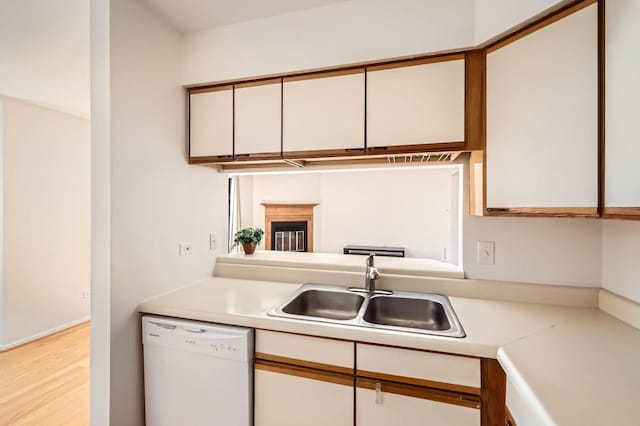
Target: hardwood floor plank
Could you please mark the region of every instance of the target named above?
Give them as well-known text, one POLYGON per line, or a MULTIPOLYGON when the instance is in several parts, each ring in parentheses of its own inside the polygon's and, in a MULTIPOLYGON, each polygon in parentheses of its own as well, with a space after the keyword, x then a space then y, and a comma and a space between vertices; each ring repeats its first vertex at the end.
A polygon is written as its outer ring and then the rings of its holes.
POLYGON ((90 328, 89 323, 85 323, 13 349, 0 353, 0 424, 13 426, 48 425, 89 425, 89 380, 90 328))

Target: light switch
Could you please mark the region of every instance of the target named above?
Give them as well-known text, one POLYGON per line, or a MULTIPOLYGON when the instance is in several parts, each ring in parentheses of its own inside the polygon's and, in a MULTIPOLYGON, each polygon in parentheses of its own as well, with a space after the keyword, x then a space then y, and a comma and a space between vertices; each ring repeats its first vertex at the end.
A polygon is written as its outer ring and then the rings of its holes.
POLYGON ((477 254, 477 263, 481 265, 495 265, 495 242, 491 241, 478 241, 477 254))
POLYGON ((210 250, 212 251, 216 251, 217 249, 217 234, 215 233, 210 233, 210 250))

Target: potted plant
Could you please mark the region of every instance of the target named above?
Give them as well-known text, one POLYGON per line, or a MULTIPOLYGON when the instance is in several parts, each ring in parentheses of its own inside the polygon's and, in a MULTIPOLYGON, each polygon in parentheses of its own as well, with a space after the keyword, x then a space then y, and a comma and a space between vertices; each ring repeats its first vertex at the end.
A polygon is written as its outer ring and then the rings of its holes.
POLYGON ((233 248, 234 248, 241 244, 246 255, 254 254, 256 247, 262 240, 264 234, 264 230, 259 228, 243 228, 235 233, 234 237, 234 241, 233 248))

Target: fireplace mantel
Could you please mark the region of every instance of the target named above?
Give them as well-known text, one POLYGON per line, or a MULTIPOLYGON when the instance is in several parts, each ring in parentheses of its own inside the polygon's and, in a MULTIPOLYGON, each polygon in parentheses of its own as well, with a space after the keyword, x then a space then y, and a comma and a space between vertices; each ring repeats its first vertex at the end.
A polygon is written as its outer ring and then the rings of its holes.
POLYGON ((307 252, 313 252, 313 209, 319 203, 266 203, 261 203, 265 208, 265 250, 271 250, 271 240, 272 222, 299 221, 307 221, 307 252))

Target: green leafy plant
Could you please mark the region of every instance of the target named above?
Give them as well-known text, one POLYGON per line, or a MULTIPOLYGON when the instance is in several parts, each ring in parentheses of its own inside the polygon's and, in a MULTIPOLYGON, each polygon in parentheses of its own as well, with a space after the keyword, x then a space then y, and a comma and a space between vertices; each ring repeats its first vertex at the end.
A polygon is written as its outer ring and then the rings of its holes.
POLYGON ((235 233, 234 236, 233 249, 239 245, 249 243, 254 243, 259 244, 262 240, 264 234, 264 230, 260 228, 243 228, 235 233))

